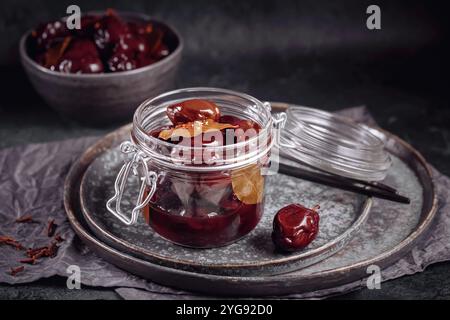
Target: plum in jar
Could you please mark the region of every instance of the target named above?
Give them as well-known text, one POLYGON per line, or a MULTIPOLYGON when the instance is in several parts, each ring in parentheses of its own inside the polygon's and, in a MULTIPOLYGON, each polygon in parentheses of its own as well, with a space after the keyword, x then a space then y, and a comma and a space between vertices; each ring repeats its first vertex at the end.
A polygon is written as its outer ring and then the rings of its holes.
POLYGON ((167 107, 166 113, 172 124, 177 125, 189 122, 206 120, 209 119, 213 120, 217 122, 220 117, 220 112, 218 106, 214 103, 209 101, 196 99, 191 99, 174 104, 167 107))

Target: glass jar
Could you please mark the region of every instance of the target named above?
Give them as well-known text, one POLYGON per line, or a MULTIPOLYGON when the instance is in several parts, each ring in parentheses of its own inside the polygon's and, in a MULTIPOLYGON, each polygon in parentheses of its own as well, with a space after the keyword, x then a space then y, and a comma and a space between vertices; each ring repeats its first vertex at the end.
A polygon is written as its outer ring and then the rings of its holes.
POLYGON ((276 139, 276 129, 282 126, 285 120, 284 113, 272 118, 270 103, 264 103, 253 97, 240 93, 227 90, 211 88, 189 88, 170 92, 144 102, 135 112, 130 141, 123 143, 121 147, 123 152, 132 154, 132 159, 123 166, 116 180, 116 195, 107 202, 107 209, 125 224, 132 224, 136 222, 139 214, 143 214, 147 223, 162 237, 179 245, 198 248, 208 248, 226 245, 241 238, 254 229, 260 220, 264 210, 265 173, 268 167, 271 149, 276 139), (230 115, 257 123, 261 127, 258 132, 237 143, 225 145, 183 145, 170 143, 148 134, 171 124, 165 112, 168 106, 188 99, 199 99, 212 101, 218 105, 222 115, 230 115), (129 217, 120 210, 120 203, 130 172, 141 177, 142 182, 136 206, 129 217))

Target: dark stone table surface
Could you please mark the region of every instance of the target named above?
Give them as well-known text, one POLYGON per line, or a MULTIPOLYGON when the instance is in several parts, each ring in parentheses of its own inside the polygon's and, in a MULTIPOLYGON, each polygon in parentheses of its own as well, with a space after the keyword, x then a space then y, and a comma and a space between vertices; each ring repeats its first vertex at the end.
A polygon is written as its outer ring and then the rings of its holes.
MULTIPOLYGON (((450 111, 448 95, 448 56, 447 21, 444 10, 435 3, 410 1, 406 4, 378 1, 382 11, 382 30, 370 31, 365 26, 367 1, 336 2, 332 1, 198 1, 96 1, 95 5, 88 1, 77 1, 83 10, 111 7, 149 13, 170 22, 180 30, 186 41, 186 51, 177 82, 177 87, 198 86, 217 86, 243 91, 265 100, 289 102, 331 110, 360 105, 366 105, 382 127, 400 136, 419 150, 433 166, 445 174, 450 175, 450 111)), ((0 35, 3 41, 0 47, 0 148, 35 142, 43 142, 90 135, 101 135, 114 129, 118 124, 105 128, 89 128, 62 118, 55 113, 36 95, 18 63, 15 47, 20 34, 39 21, 63 15, 70 1, 4 1, 0 5, 0 35)), ((380 290, 363 289, 336 298, 360 299, 450 299, 450 262, 431 266, 421 273, 383 283, 380 290)), ((86 288, 78 291, 65 289, 65 279, 55 277, 26 285, 14 286, 0 285, 0 299, 119 299, 112 289, 86 288)))

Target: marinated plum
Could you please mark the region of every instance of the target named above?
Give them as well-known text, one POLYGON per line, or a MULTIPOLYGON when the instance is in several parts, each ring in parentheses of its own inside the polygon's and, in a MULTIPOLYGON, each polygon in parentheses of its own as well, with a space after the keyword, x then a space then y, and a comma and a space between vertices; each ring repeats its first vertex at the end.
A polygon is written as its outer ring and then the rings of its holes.
POLYGON ((216 122, 218 122, 220 118, 220 112, 218 106, 214 102, 206 100, 194 99, 190 99, 192 100, 187 100, 171 105, 167 107, 166 113, 168 117, 174 125, 178 125, 196 121, 201 121, 210 119, 216 122))
POLYGON ((104 51, 116 45, 128 32, 128 26, 114 11, 109 9, 106 13, 100 20, 95 23, 94 28, 94 33, 93 37, 97 46, 100 51, 104 51))
POLYGON ((319 229, 319 215, 317 211, 319 206, 310 209, 298 204, 291 204, 279 210, 274 219, 273 224, 273 228, 272 239, 275 245, 279 250, 289 252, 299 250, 304 248, 312 242, 317 236, 319 229))
POLYGON ((85 39, 76 39, 72 40, 68 48, 59 60, 58 66, 56 70, 61 72, 68 73, 98 73, 103 72, 103 64, 99 56, 94 44, 91 40, 85 39))
POLYGON ((224 138, 229 139, 235 143, 241 142, 252 137, 256 136, 260 129, 260 125, 255 122, 248 120, 244 119, 240 119, 234 116, 230 115, 222 115, 219 120, 220 123, 228 123, 237 126, 237 130, 230 130, 232 131, 225 130, 225 134, 224 138))
POLYGON ((101 17, 96 15, 85 15, 81 17, 80 22, 81 27, 78 31, 78 29, 73 30, 74 34, 75 34, 80 37, 84 37, 89 38, 91 34, 94 34, 95 30, 96 23, 100 21, 101 17))
POLYGON ((113 72, 124 71, 132 70, 137 68, 137 61, 132 57, 125 51, 117 50, 119 51, 114 52, 110 58, 108 60, 107 65, 109 70, 113 72))
POLYGON ((69 36, 69 31, 67 28, 65 23, 59 20, 57 21, 49 22, 45 24, 38 26, 31 34, 33 40, 34 38, 36 48, 40 51, 46 50, 50 48, 56 41, 60 41, 65 37, 69 36))
POLYGON ((245 131, 251 129, 258 131, 260 130, 260 127, 258 123, 249 120, 241 119, 231 115, 224 115, 219 118, 219 122, 222 123, 226 123, 234 125, 245 131))

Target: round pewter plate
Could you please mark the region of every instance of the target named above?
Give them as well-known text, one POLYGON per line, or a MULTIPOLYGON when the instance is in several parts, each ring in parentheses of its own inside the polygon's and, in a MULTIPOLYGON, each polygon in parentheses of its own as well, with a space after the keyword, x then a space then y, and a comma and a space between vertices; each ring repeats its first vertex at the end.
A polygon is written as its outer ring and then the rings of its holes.
MULTIPOLYGON (((437 204, 431 173, 423 157, 409 145, 394 135, 375 128, 372 130, 385 140, 388 150, 394 157, 394 165, 387 178, 387 182, 399 189, 412 199, 411 205, 398 204, 378 199, 374 199, 370 215, 367 222, 348 244, 342 250, 322 261, 296 271, 270 276, 227 276, 193 272, 159 265, 114 248, 94 235, 90 230, 81 210, 79 194, 81 178, 97 155, 107 149, 104 145, 115 145, 118 141, 118 134, 122 129, 114 132, 101 139, 97 144, 88 149, 85 153, 72 167, 66 179, 64 195, 64 202, 68 218, 77 235, 94 251, 106 260, 125 270, 158 283, 182 289, 210 294, 217 294, 249 296, 276 295, 307 292, 333 287, 361 279, 367 275, 366 270, 369 265, 375 264, 382 268, 388 266, 402 257, 419 239, 425 235, 435 215, 437 204)), ((286 104, 276 104, 275 107, 284 107, 286 104)))
MULTIPOLYGON (((97 155, 83 176, 81 183, 80 197, 82 212, 93 233, 112 247, 157 264, 189 271, 223 275, 237 275, 242 276, 278 274, 299 269, 320 261, 341 250, 359 230, 367 219, 372 202, 370 198, 279 174, 267 176, 266 195, 264 213, 257 227, 245 237, 234 243, 223 247, 208 249, 194 249, 176 245, 160 237, 140 216, 136 225, 128 226, 122 223, 105 208, 106 201, 114 195, 114 180, 127 157, 113 144, 97 155), (275 251, 271 238, 273 216, 281 208, 292 203, 300 203, 308 207, 320 204, 320 230, 316 239, 305 249, 295 253, 285 254, 275 251)), ((138 194, 140 180, 136 179, 130 180, 122 199, 124 212, 131 212, 138 194)), ((124 141, 129 134, 128 127, 117 136, 124 141)))

